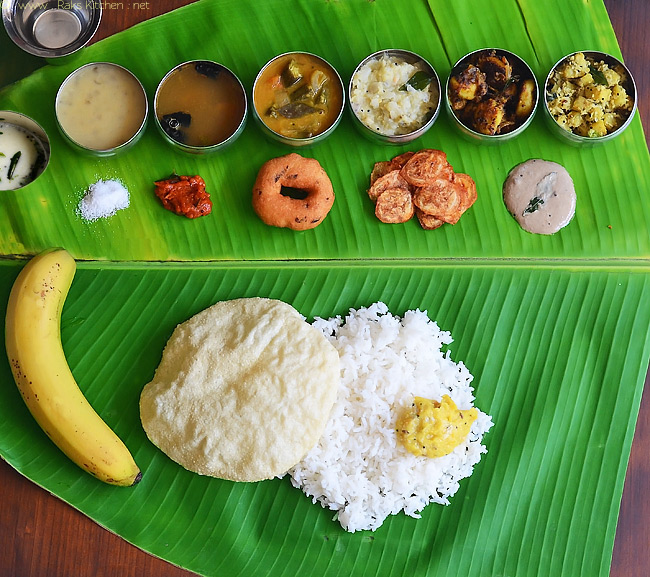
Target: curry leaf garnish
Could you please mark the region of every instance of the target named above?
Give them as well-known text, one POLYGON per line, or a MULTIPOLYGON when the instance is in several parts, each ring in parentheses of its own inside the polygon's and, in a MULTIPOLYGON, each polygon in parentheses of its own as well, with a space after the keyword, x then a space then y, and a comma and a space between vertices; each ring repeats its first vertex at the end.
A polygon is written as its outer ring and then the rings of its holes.
POLYGON ((535 212, 540 209, 540 208, 544 203, 544 199, 539 197, 535 196, 530 201, 526 208, 523 212, 524 217, 527 214, 531 214, 535 212))
POLYGON ((11 180, 15 171, 18 162, 21 156, 22 152, 18 150, 13 156, 10 161, 10 164, 8 170, 7 176, 9 180, 11 180))
POLYGON ((590 64, 589 67, 590 72, 593 78, 595 83, 601 85, 608 86, 608 82, 603 72, 599 70, 594 66, 590 64))
POLYGON ((507 80, 504 85, 502 92, 505 92, 508 87, 513 84, 519 82, 520 78, 518 75, 511 75, 507 80))
POLYGON ((430 84, 434 77, 427 72, 422 70, 418 70, 410 77, 408 81, 399 88, 400 91, 407 91, 407 87, 410 86, 416 90, 421 90, 425 88, 430 84))

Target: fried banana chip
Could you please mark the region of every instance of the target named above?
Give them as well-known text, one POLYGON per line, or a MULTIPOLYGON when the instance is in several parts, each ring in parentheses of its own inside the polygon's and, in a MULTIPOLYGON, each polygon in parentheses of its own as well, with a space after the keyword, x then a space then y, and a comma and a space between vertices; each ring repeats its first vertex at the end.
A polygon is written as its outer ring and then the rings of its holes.
POLYGON ((401 177, 399 170, 391 170, 390 172, 376 179, 368 191, 368 195, 374 203, 386 190, 396 188, 403 189, 406 193, 410 193, 410 188, 408 182, 401 177))
POLYGON ((372 187, 378 179, 385 175, 394 170, 392 166, 391 161, 380 161, 375 163, 371 172, 370 177, 370 186, 372 187))
POLYGON ((435 216, 427 214, 417 207, 415 207, 415 214, 422 228, 426 230, 434 230, 441 227, 445 222, 435 216))
POLYGON ((375 214, 379 220, 385 223, 403 223, 416 216, 422 228, 426 230, 434 230, 446 223, 453 224, 457 223, 461 216, 477 199, 476 183, 468 174, 455 173, 444 152, 432 149, 424 149, 417 152, 406 152, 396 156, 389 160, 375 163, 370 177, 371 183, 368 195, 375 204, 375 214))
POLYGON ((434 216, 443 221, 451 224, 455 224, 462 214, 461 205, 461 201, 464 194, 462 187, 448 180, 438 179, 425 186, 418 188, 413 195, 413 204, 425 213, 434 216))
POLYGON ((411 191, 407 188, 398 187, 396 188, 390 188, 384 191, 377 199, 375 209, 375 214, 381 222, 392 224, 405 222, 412 218, 414 214, 414 209, 411 191))
POLYGON ((463 173, 455 173, 453 180, 454 183, 459 185, 463 190, 461 204, 462 212, 464 212, 472 206, 477 199, 477 194, 476 185, 471 176, 463 173))
POLYGON ((372 186, 378 179, 392 171, 401 169, 404 165, 415 153, 410 151, 401 154, 388 161, 380 161, 374 164, 370 177, 370 185, 372 186))
POLYGON ((401 169, 406 163, 409 160, 416 154, 412 151, 408 151, 403 153, 392 158, 390 162, 392 169, 401 169))
POLYGON ((422 187, 426 186, 433 181, 439 179, 445 179, 451 181, 453 174, 453 169, 447 160, 446 154, 442 151, 430 149, 424 149, 414 154, 406 163, 400 172, 401 176, 410 184, 417 187, 422 187))

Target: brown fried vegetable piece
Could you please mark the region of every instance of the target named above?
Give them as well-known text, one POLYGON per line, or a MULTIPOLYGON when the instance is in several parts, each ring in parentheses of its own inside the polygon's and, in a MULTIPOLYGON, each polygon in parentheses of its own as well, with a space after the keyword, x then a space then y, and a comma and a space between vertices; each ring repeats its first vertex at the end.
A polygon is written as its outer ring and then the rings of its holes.
POLYGON ((492 88, 498 90, 503 90, 512 78, 512 67, 505 56, 498 57, 493 50, 491 53, 483 53, 478 57, 476 65, 485 75, 487 84, 492 88))
POLYGON ((468 67, 460 71, 460 73, 450 78, 449 83, 449 99, 453 110, 460 110, 465 107, 467 102, 481 97, 485 95, 487 91, 486 75, 477 67, 473 65, 469 65, 468 67))
POLYGON ((510 122, 506 117, 505 100, 501 98, 489 98, 478 103, 474 109, 473 118, 474 129, 478 132, 488 135, 494 135, 502 131, 506 122, 510 122))
POLYGON ((518 118, 527 118, 531 113, 534 107, 535 85, 533 81, 529 79, 523 82, 519 93, 517 105, 515 113, 518 118))

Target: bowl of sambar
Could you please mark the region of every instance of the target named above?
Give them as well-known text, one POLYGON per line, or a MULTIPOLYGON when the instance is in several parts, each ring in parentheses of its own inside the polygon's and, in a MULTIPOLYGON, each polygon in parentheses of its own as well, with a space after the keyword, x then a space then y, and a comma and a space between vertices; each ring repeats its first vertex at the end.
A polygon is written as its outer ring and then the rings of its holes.
POLYGON ((345 93, 343 83, 337 71, 323 58, 307 52, 289 52, 274 57, 260 70, 253 84, 252 95, 254 116, 266 134, 275 140, 293 146, 307 146, 321 141, 334 131, 342 116, 345 103, 345 93))

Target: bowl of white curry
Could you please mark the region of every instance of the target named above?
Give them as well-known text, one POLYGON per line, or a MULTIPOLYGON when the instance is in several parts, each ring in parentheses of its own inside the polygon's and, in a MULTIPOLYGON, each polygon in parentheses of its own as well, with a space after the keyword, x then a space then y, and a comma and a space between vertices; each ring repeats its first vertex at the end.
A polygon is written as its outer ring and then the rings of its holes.
POLYGON ((10 191, 22 189, 36 180, 46 169, 49 163, 50 155, 50 144, 49 137, 41 126, 33 119, 21 113, 13 111, 0 111, 0 191, 10 191))

